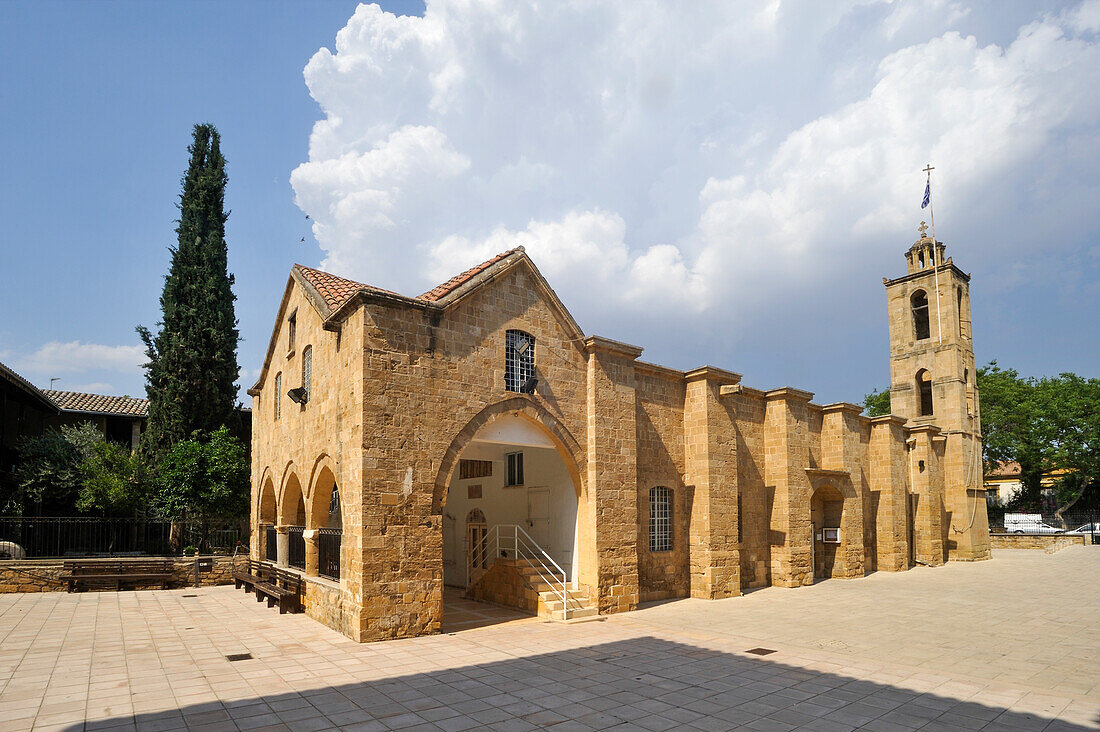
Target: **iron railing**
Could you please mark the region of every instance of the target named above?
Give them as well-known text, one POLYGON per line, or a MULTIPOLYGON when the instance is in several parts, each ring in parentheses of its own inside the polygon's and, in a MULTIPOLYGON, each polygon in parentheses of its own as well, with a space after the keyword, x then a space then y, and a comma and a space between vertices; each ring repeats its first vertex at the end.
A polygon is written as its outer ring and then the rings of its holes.
POLYGON ((273 562, 277 562, 278 548, 277 531, 273 525, 267 525, 265 532, 265 557, 267 561, 273 562))
POLYGON ((317 535, 318 561, 318 575, 336 581, 340 580, 340 574, 342 530, 333 528, 320 528, 317 535))
POLYGON ((191 548, 204 552, 232 553, 239 542, 248 545, 248 523, 239 519, 210 521, 122 518, 70 517, 0 517, 0 559, 9 558, 26 559, 90 556, 165 556, 178 555, 191 548))
POLYGON ((477 581, 497 559, 510 559, 525 562, 535 570, 541 580, 562 603, 562 619, 567 621, 571 607, 567 573, 519 525, 494 525, 489 530, 484 539, 471 546, 468 561, 468 585, 477 581))
POLYGON ((304 571, 305 567, 305 543, 303 533, 305 526, 291 526, 287 528, 288 538, 288 565, 304 571))

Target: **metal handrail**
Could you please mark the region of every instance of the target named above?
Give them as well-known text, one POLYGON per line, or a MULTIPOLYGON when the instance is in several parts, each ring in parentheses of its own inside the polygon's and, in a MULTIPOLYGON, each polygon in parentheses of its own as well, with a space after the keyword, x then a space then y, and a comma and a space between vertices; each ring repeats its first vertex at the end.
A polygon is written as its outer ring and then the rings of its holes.
POLYGON ((491 526, 483 540, 470 547, 468 567, 468 584, 473 584, 475 570, 487 570, 491 563, 505 555, 504 552, 511 551, 513 559, 526 559, 555 596, 562 601, 562 618, 567 621, 570 608, 567 574, 548 553, 537 544, 521 526, 505 524, 491 526), (490 546, 494 551, 490 557, 489 553, 490 546))

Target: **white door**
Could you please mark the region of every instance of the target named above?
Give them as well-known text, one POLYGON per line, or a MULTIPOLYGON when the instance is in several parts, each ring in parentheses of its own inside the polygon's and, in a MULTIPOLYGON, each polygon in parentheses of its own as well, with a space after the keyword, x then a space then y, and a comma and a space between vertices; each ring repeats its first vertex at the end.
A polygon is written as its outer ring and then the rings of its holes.
POLYGON ((535 542, 544 550, 550 553, 550 488, 529 488, 527 493, 528 501, 528 522, 527 531, 535 542))

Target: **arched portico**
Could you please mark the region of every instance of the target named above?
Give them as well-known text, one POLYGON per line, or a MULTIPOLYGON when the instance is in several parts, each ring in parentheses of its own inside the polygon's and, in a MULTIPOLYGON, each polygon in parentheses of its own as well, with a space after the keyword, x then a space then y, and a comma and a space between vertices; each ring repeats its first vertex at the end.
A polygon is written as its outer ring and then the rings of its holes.
POLYGON ((316 461, 308 494, 305 539, 305 573, 310 576, 319 575, 332 579, 340 579, 342 558, 341 552, 342 520, 343 514, 334 463, 329 456, 323 455, 316 461))
POLYGON ((275 485, 269 470, 266 470, 261 479, 261 486, 259 496, 256 503, 257 509, 254 526, 255 546, 255 557, 262 559, 274 559, 276 547, 272 544, 269 548, 267 527, 275 525, 277 520, 277 509, 275 485))
POLYGON ((293 566, 304 569, 304 547, 300 545, 306 521, 306 510, 301 483, 292 465, 287 468, 277 505, 277 565, 282 566, 293 566))

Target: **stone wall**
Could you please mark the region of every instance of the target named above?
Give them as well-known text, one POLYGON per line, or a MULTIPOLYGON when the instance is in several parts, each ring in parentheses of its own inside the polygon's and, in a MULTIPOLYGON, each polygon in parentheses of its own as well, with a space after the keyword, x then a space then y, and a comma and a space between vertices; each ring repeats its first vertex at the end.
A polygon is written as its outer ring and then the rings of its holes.
MULTIPOLYGON (((0 561, 0 593, 66 591, 68 583, 59 579, 64 572, 62 559, 42 559, 40 560, 8 560, 0 561)), ((223 585, 232 583, 232 557, 220 556, 200 557, 201 560, 213 560, 213 570, 199 573, 199 586, 223 585)), ((174 562, 174 575, 168 587, 175 588, 194 586, 195 574, 195 558, 173 558, 174 562)), ((154 556, 148 559, 159 559, 154 556)))
POLYGON ((1043 550, 1047 553, 1054 553, 1071 546, 1087 545, 1087 537, 1083 535, 1020 534, 990 534, 990 544, 993 549, 1038 549, 1043 550))
POLYGON ((469 598, 527 611, 534 614, 538 612, 540 596, 526 581, 513 562, 499 559, 475 582, 471 585, 467 592, 469 598))

